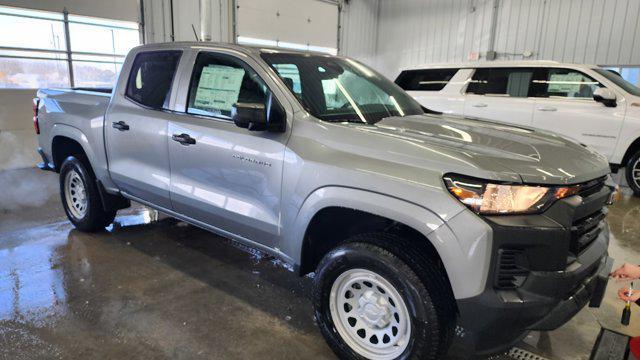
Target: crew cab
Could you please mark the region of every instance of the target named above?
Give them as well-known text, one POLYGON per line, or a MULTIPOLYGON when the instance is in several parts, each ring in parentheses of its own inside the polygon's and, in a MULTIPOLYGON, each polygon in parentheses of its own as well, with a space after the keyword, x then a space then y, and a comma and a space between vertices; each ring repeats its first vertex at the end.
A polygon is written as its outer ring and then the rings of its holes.
POLYGON ((134 201, 278 257, 300 275, 315 273, 313 296, 317 324, 329 344, 340 357, 377 359, 440 358, 447 352, 458 328, 473 353, 491 353, 504 349, 533 329, 555 329, 587 305, 600 306, 612 261, 608 255, 609 229, 604 220, 614 187, 606 159, 591 148, 549 132, 430 113, 394 83, 358 61, 324 54, 201 42, 142 45, 128 53, 114 90, 41 89, 35 100, 34 117, 43 169, 59 172, 62 204, 70 221, 81 231, 100 231, 114 220, 117 211, 134 201))
POLYGON ((492 120, 553 131, 572 138, 595 149, 606 157, 614 171, 623 166, 627 182, 636 195, 640 195, 640 88, 623 79, 617 72, 594 65, 566 64, 550 61, 504 61, 461 64, 440 64, 413 67, 403 70, 397 78, 396 83, 413 96, 425 107, 445 113, 492 120))

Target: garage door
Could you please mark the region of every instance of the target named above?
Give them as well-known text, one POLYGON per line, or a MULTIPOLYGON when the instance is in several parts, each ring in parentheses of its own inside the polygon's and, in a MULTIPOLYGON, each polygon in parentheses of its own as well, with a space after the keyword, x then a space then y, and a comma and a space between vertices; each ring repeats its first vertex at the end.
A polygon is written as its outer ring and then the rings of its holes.
POLYGON ((338 6, 331 1, 315 0, 237 0, 237 34, 239 43, 244 43, 305 49, 335 53, 337 47, 338 15, 338 6))

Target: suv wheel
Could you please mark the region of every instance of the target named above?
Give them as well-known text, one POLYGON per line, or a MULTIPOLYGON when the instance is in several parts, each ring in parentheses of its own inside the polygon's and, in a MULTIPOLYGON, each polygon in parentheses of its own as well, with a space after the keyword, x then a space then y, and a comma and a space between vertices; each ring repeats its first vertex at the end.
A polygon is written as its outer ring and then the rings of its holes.
POLYGON ((71 155, 63 162, 60 172, 60 192, 64 209, 68 218, 78 230, 90 232, 100 230, 114 221, 116 211, 105 211, 100 197, 94 176, 81 161, 71 155))
POLYGON ((629 160, 626 165, 626 179, 629 186, 633 191, 636 196, 640 196, 640 151, 637 151, 629 160))
POLYGON ((430 359, 440 358, 447 351, 453 332, 455 314, 451 312, 454 305, 450 289, 439 289, 445 275, 426 262, 411 268, 420 257, 414 258, 413 262, 402 260, 413 255, 410 250, 402 251, 403 246, 384 248, 380 243, 401 245, 403 239, 387 234, 369 234, 354 237, 325 256, 318 267, 314 287, 315 316, 323 335, 332 349, 340 358, 353 359, 407 359, 411 358, 430 359), (416 275, 422 272, 424 277, 416 275))

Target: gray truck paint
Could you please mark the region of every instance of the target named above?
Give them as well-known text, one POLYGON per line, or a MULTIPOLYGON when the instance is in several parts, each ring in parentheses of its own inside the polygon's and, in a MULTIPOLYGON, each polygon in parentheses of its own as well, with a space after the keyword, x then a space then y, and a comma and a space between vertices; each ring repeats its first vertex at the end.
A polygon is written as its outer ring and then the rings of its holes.
POLYGON ((551 133, 476 120, 430 115, 386 119, 374 125, 323 122, 308 114, 275 73, 259 56, 259 50, 239 46, 203 43, 175 43, 143 46, 133 49, 127 57, 112 95, 70 90, 42 90, 37 94, 41 99, 39 145, 51 160, 51 143, 56 136, 65 136, 77 141, 84 149, 98 178, 109 192, 119 193, 199 226, 260 248, 294 265, 300 264, 303 238, 309 222, 320 209, 335 206, 356 209, 398 221, 419 231, 433 244, 443 261, 456 299, 472 297, 484 291, 488 271, 492 234, 489 226, 450 195, 443 185, 442 176, 447 173, 457 173, 480 178, 517 183, 552 184, 570 184, 583 182, 608 174, 609 170, 606 159, 580 144, 551 133), (190 76, 197 52, 225 53, 242 59, 260 75, 285 108, 288 128, 284 133, 251 132, 237 127, 230 121, 184 114, 190 76), (179 48, 183 53, 174 82, 168 111, 145 109, 124 97, 124 89, 133 58, 140 52, 179 48), (172 134, 186 132, 197 140, 197 145, 184 147, 170 140, 172 134), (110 123, 125 119, 132 131, 119 132, 110 123))

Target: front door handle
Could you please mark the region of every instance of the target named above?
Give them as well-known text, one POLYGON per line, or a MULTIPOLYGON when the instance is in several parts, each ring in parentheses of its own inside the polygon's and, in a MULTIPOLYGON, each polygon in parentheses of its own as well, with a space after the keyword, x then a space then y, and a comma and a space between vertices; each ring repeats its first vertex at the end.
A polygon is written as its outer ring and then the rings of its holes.
POLYGON ((123 121, 117 121, 119 122, 114 122, 112 123, 112 127, 119 130, 120 131, 128 131, 129 129, 129 125, 128 125, 123 121))
POLYGON ((172 140, 176 141, 185 146, 192 145, 196 144, 196 140, 189 135, 185 133, 181 133, 183 134, 176 134, 172 135, 172 140))
POLYGON ((548 112, 552 112, 557 111, 557 108, 549 106, 543 106, 545 107, 540 107, 536 110, 548 112))
POLYGON ((472 106, 478 108, 482 108, 487 107, 487 104, 483 103, 475 103, 477 104, 473 104, 472 106))

